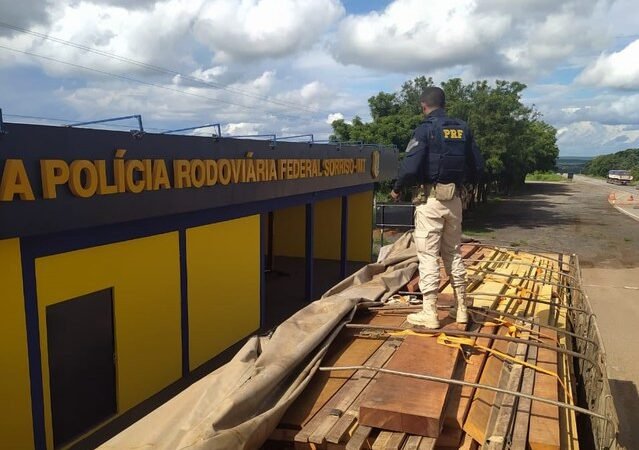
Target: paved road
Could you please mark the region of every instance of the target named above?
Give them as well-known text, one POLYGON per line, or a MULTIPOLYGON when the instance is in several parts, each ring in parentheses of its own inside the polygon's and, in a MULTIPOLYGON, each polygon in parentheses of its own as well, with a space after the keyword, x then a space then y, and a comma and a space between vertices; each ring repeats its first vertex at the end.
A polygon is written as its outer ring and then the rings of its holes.
MULTIPOLYGON (((608 356, 608 369, 615 402, 621 421, 620 442, 629 449, 639 449, 639 395, 637 389, 639 385, 639 223, 613 208, 607 201, 609 193, 613 190, 635 195, 639 194, 635 188, 609 185, 603 181, 577 177, 573 183, 531 183, 521 195, 507 197, 495 205, 468 217, 468 229, 478 232, 481 239, 488 243, 492 239, 525 245, 533 245, 579 255, 585 287, 596 314, 608 356)), ((633 212, 639 215, 639 209, 633 212)))
POLYGON ((577 182, 585 183, 605 188, 605 189, 609 196, 611 193, 615 195, 615 203, 614 207, 619 211, 635 220, 639 221, 639 190, 633 186, 625 186, 609 184, 603 180, 590 178, 583 176, 577 176, 577 182))

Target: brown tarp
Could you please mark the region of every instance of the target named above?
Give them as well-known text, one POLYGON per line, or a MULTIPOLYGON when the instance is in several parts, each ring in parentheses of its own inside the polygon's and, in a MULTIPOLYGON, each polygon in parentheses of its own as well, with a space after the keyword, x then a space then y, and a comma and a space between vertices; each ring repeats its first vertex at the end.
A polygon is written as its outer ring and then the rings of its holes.
POLYGON ((305 388, 316 371, 329 346, 342 327, 352 319, 358 304, 365 302, 384 302, 411 279, 417 269, 417 259, 411 233, 406 233, 391 248, 383 261, 369 264, 328 291, 318 300, 310 304, 279 325, 272 335, 267 337, 252 336, 231 361, 197 382, 101 446, 104 449, 138 449, 142 448, 175 449, 258 449, 268 438, 289 406, 305 388))

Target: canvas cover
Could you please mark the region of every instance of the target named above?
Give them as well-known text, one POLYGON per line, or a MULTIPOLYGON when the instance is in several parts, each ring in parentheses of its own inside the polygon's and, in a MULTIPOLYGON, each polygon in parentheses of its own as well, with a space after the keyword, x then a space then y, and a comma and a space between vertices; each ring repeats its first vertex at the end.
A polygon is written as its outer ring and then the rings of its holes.
POLYGON ((387 250, 384 260, 367 265, 329 290, 318 300, 306 306, 276 328, 270 336, 252 336, 231 361, 197 382, 101 446, 102 449, 252 449, 259 448, 268 438, 287 409, 307 385, 317 370, 330 344, 345 324, 351 320, 359 304, 366 302, 383 302, 408 282, 416 273, 418 262, 411 233, 406 233, 387 250))

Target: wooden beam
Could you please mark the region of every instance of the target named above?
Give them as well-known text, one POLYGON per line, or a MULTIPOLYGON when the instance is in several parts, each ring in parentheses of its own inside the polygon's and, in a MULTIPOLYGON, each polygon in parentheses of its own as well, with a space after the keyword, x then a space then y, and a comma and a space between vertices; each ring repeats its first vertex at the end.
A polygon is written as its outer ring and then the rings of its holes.
MULTIPOLYGON (((462 428, 468 412, 475 389, 468 386, 451 386, 449 397, 445 414, 444 427, 437 441, 437 447, 457 447, 459 446, 463 436, 462 428)), ((468 363, 460 360, 454 375, 454 378, 474 383, 478 383, 482 371, 487 358, 487 353, 482 351, 473 351, 468 358, 468 363)), ((487 326, 483 326, 480 324, 473 324, 469 331, 477 331, 488 334, 496 332, 497 328, 491 325, 487 326)), ((492 340, 486 337, 476 339, 476 344, 490 347, 492 340)), ((485 319, 489 321, 490 317, 485 319)))
POLYGON ((356 429, 348 443, 346 445, 345 450, 360 450, 363 448, 371 448, 371 440, 370 436, 373 431, 371 427, 363 426, 359 425, 356 429))
MULTIPOLYGON (((510 428, 515 412, 516 398, 512 395, 502 394, 498 405, 498 410, 494 424, 487 436, 486 444, 484 446, 488 450, 501 450, 505 448, 510 428)), ((505 388, 511 391, 519 391, 524 370, 524 366, 520 364, 513 364, 510 369, 505 388)), ((524 361, 526 357, 527 351, 529 346, 524 343, 518 343, 515 355, 517 359, 524 361)), ((525 339, 529 338, 529 333, 524 331, 520 336, 525 339)))
MULTIPOLYGON (((382 429, 432 437, 438 437, 443 425, 444 413, 450 385, 423 380, 411 379, 389 374, 380 374, 376 382, 366 394, 360 405, 359 420, 361 424, 382 429)), ((458 358, 458 349, 441 345, 432 337, 408 336, 387 364, 385 368, 416 373, 452 378, 458 358)), ((457 328, 456 324, 447 318, 448 322, 443 328, 452 327, 457 328)), ((439 315, 447 315, 446 311, 441 311, 439 315)))
POLYGON ((381 431, 373 443, 372 450, 399 450, 401 447, 406 437, 406 433, 398 433, 385 431, 381 431))
MULTIPOLYGON (((309 442, 311 435, 317 443, 323 443, 325 436, 336 423, 342 413, 348 409, 351 404, 376 375, 367 370, 359 370, 353 374, 335 394, 322 407, 306 424, 298 433, 295 437, 295 441, 300 442, 309 442), (321 435, 317 432, 319 428, 323 433, 321 435)), ((399 343, 399 339, 394 339, 388 338, 367 361, 366 363, 374 366, 381 367, 395 351, 399 343)))
MULTIPOLYGON (((304 391, 289 408, 279 423, 288 428, 295 428, 299 429, 306 425, 329 400, 348 380, 354 372, 317 372, 304 391)), ((344 329, 337 337, 334 343, 330 346, 324 361, 335 365, 360 364, 368 359, 385 342, 380 339, 357 338, 358 331, 344 329)), ((402 317, 384 316, 376 314, 356 318, 356 323, 367 323, 386 326, 395 325, 401 325, 402 317)))
MULTIPOLYGON (((520 398, 516 409, 512 434, 511 441, 510 450, 526 450, 529 424, 530 420, 531 400, 524 398, 520 398)), ((531 368, 524 368, 521 392, 527 394, 532 395, 533 393, 536 371, 531 368)), ((537 359, 538 347, 534 346, 529 346, 526 361, 532 364, 537 364, 537 359)))
MULTIPOLYGON (((485 434, 488 426, 492 408, 495 402, 496 392, 480 389, 475 391, 467 417, 463 427, 464 432, 471 436, 474 440, 482 444, 485 442, 485 434)), ((498 386, 501 377, 503 362, 496 355, 490 354, 487 359, 480 378, 480 383, 485 385, 498 386)), ((503 353, 507 353, 508 349, 508 341, 497 340, 493 342, 492 348, 503 353)), ((504 335, 508 332, 503 326, 498 330, 498 335, 504 335)))
MULTIPOLYGON (((559 407, 550 404, 532 401, 528 440, 530 450, 557 450, 561 449, 559 422, 559 407)), ((535 384, 533 392, 535 396, 541 397, 557 401, 559 400, 558 389, 559 388, 557 378, 539 371, 536 375, 535 384)), ((558 365, 558 354, 550 349, 539 348, 537 365, 542 368, 552 372, 557 373, 558 365)), ((544 333, 552 337, 552 339, 556 339, 556 334, 552 330, 548 330, 544 333)), ((553 340, 544 340, 549 344, 553 340)))

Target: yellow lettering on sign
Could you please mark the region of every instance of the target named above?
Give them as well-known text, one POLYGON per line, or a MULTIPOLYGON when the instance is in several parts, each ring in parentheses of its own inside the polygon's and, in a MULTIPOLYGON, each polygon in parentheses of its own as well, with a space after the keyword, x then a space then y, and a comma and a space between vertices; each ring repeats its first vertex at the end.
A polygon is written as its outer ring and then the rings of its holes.
POLYGON ((76 160, 71 163, 70 168, 69 187, 74 196, 84 198, 92 197, 96 193, 98 186, 98 174, 95 166, 92 161, 84 160, 76 160))
POLYGON ((461 139, 463 139, 463 130, 456 130, 458 131, 457 135, 458 133, 458 138, 461 139))
POLYGON ((231 170, 230 163, 228 159, 222 159, 218 161, 218 179, 220 184, 225 185, 229 185, 231 178, 231 170))
POLYGON ((255 162, 251 159, 250 159, 246 161, 246 182, 254 182, 256 181, 256 177, 255 162))
MULTIPOLYGON (((114 194, 118 192, 116 184, 110 185, 108 183, 108 179, 106 169, 106 160, 95 160, 94 164, 96 167, 98 174, 98 186, 97 193, 100 195, 105 195, 114 194)), ((68 179, 68 173, 67 176, 68 179)))
POLYGON ((267 181, 276 180, 277 180, 277 176, 275 160, 267 160, 268 168, 268 174, 267 181))
POLYGON ((451 130, 449 129, 445 129, 443 130, 444 134, 444 138, 450 138, 451 130))
POLYGON ((293 172, 294 165, 294 161, 296 160, 287 160, 287 164, 286 177, 288 179, 294 179, 294 170, 293 172))
POLYGON ((267 174, 265 161, 261 159, 257 159, 259 160, 256 160, 256 165, 255 169, 256 173, 256 181, 260 182, 261 181, 267 181, 267 174))
POLYGON ((126 192, 125 177, 125 162, 123 159, 127 151, 126 149, 119 149, 115 151, 114 170, 114 177, 117 188, 118 193, 122 193, 126 192))
POLYGON ((0 183, 0 201, 13 201, 15 194, 22 200, 35 200, 32 188, 25 169, 22 160, 8 159, 6 161, 0 183))
POLYGON ((218 175, 218 168, 216 160, 205 160, 206 172, 206 180, 205 184, 208 186, 212 186, 217 183, 218 175))
POLYGON ((275 178, 275 179, 280 180, 286 179, 285 178, 285 173, 286 168, 287 160, 283 159, 279 160, 278 161, 277 174, 275 178))
POLYGON ((43 160, 40 162, 43 193, 43 198, 48 199, 54 199, 57 197, 56 186, 67 183, 70 173, 68 164, 62 160, 43 160))
POLYGON ((142 160, 142 161, 144 165, 144 174, 145 174, 144 178, 145 182, 144 189, 148 191, 154 190, 153 189, 153 179, 152 160, 148 159, 147 159, 142 160))
POLYGON ((164 160, 153 160, 152 179, 152 190, 166 189, 170 189, 171 187, 165 162, 164 160))
POLYGON ((177 188, 191 187, 190 169, 190 165, 188 160, 173 160, 174 180, 174 187, 177 188))
POLYGON ((236 184, 241 181, 241 167, 243 160, 231 159, 233 160, 230 160, 232 177, 232 181, 235 185, 236 184))
POLYGON ((198 159, 191 160, 191 168, 190 173, 191 181, 192 185, 196 188, 200 188, 205 185, 206 179, 206 174, 205 165, 203 161, 198 159))
POLYGON ((130 160, 125 162, 125 170, 126 174, 125 176, 126 188, 128 192, 135 193, 139 193, 143 191, 145 187, 144 176, 144 163, 140 160, 130 160), (136 173, 142 174, 140 177, 136 177, 136 173))

